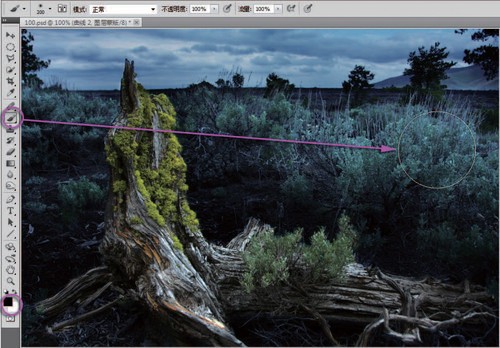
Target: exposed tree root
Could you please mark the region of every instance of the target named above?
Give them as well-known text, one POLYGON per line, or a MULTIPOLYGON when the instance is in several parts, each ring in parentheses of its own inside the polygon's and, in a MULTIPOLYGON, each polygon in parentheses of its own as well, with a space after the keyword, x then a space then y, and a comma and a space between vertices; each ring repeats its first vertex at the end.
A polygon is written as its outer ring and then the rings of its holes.
POLYGON ((112 275, 106 266, 90 269, 88 272, 81 276, 72 280, 60 291, 55 295, 38 303, 36 307, 39 313, 47 317, 52 317, 66 310, 68 306, 84 301, 90 297, 96 290, 111 281, 112 275))
POLYGON ((77 317, 58 323, 54 324, 53 326, 49 328, 49 332, 56 331, 68 326, 73 325, 77 323, 91 318, 108 310, 123 298, 121 295, 120 297, 94 310, 88 312, 77 317))
POLYGON ((332 345, 337 346, 337 347, 342 345, 333 337, 333 336, 328 323, 323 316, 318 313, 318 312, 313 310, 307 306, 305 305, 301 305, 302 310, 303 309, 315 318, 318 322, 323 332, 326 336, 332 345))
MULTIPOLYGON (((367 346, 379 327, 383 326, 385 334, 397 339, 403 344, 410 344, 415 345, 422 344, 420 330, 435 334, 444 335, 442 331, 447 328, 453 326, 466 323, 475 322, 480 318, 496 321, 498 318, 489 307, 479 305, 470 309, 464 313, 457 311, 451 311, 452 318, 444 320, 434 320, 427 317, 418 318, 418 305, 424 301, 417 300, 425 297, 425 292, 414 298, 408 289, 404 289, 393 279, 377 269, 375 273, 400 295, 401 303, 401 307, 398 311, 399 313, 390 314, 387 308, 383 307, 382 318, 377 319, 365 327, 357 342, 357 346, 367 346), (400 333, 391 327, 391 322, 403 324, 403 328, 400 333), (484 311, 476 312, 475 309, 482 307, 484 311)), ((468 282, 464 295, 471 294, 468 282)))

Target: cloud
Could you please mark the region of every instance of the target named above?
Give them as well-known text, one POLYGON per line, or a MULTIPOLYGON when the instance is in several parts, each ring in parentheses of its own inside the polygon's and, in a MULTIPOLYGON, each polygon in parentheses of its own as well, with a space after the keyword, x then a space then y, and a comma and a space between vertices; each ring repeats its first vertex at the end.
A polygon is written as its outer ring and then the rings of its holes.
POLYGON ((269 54, 267 55, 259 55, 251 59, 251 63, 258 66, 269 66, 277 68, 287 65, 291 65, 292 63, 290 58, 282 55, 269 54))
POLYGON ((210 53, 219 52, 223 52, 232 54, 237 55, 243 55, 255 53, 258 51, 254 48, 250 47, 241 47, 228 45, 224 45, 210 44, 203 43, 201 44, 195 44, 189 48, 183 49, 184 51, 189 52, 194 52, 205 53, 212 52, 210 53))
POLYGON ((160 88, 183 87, 206 78, 212 83, 225 71, 241 70, 244 75, 252 75, 252 83, 261 83, 269 73, 274 71, 298 85, 324 87, 339 87, 356 64, 364 66, 375 74, 376 81, 401 74, 406 67, 409 52, 417 50, 419 46, 429 47, 437 41, 450 52, 449 59, 462 63, 464 49, 476 47, 480 44, 472 41, 469 34, 459 35, 448 29, 330 29, 179 29, 123 30, 100 29, 96 30, 32 30, 34 37, 34 52, 42 59, 52 61, 50 67, 38 73, 42 79, 53 76, 58 80, 67 81, 68 85, 83 89, 115 89, 119 81, 125 58, 135 60, 139 80, 148 88, 160 88))
POLYGON ((146 46, 142 45, 136 47, 131 50, 132 52, 137 54, 144 53, 142 54, 147 53, 149 52, 149 50, 146 46))

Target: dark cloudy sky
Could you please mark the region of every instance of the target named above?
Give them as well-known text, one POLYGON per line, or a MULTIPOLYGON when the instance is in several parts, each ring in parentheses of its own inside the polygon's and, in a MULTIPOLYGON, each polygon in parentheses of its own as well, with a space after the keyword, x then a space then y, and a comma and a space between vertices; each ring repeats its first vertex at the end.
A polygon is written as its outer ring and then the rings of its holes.
POLYGON ((449 59, 459 62, 457 66, 466 66, 462 61, 464 49, 480 45, 470 39, 471 31, 461 35, 455 34, 453 30, 388 30, 349 30, 283 29, 279 30, 255 29, 200 29, 196 30, 178 29, 130 30, 31 30, 35 38, 34 47, 35 53, 43 59, 51 59, 51 66, 38 74, 46 82, 59 82, 71 89, 89 90, 106 89, 118 89, 125 57, 135 61, 139 81, 147 88, 168 88, 183 87, 205 80, 214 83, 223 71, 241 70, 247 81, 246 86, 264 86, 266 76, 273 71, 301 87, 339 87, 356 64, 363 65, 375 74, 375 82, 394 76, 400 75, 407 66, 408 53, 422 46, 428 47, 438 41, 450 51, 449 59))

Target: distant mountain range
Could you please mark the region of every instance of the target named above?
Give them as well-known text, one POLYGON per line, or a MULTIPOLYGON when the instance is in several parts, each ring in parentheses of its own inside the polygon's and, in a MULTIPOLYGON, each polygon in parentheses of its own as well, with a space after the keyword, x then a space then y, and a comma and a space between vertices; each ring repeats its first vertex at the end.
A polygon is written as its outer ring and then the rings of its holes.
MULTIPOLYGON (((481 67, 477 65, 459 68, 452 68, 448 70, 447 75, 450 77, 442 82, 447 85, 447 89, 452 90, 499 90, 499 80, 498 75, 495 79, 488 81, 484 76, 481 67)), ((410 83, 409 76, 395 76, 381 81, 374 84, 374 88, 397 87, 402 87, 410 83)))

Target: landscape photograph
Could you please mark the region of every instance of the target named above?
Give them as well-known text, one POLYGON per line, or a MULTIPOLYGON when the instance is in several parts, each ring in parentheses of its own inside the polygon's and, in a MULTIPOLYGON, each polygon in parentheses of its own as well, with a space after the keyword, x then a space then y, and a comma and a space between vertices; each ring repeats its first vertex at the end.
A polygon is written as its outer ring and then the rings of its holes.
POLYGON ((499 118, 498 29, 279 29, 23 30, 22 105, 24 120, 22 127, 22 334, 23 346, 119 346, 498 346, 499 118))

